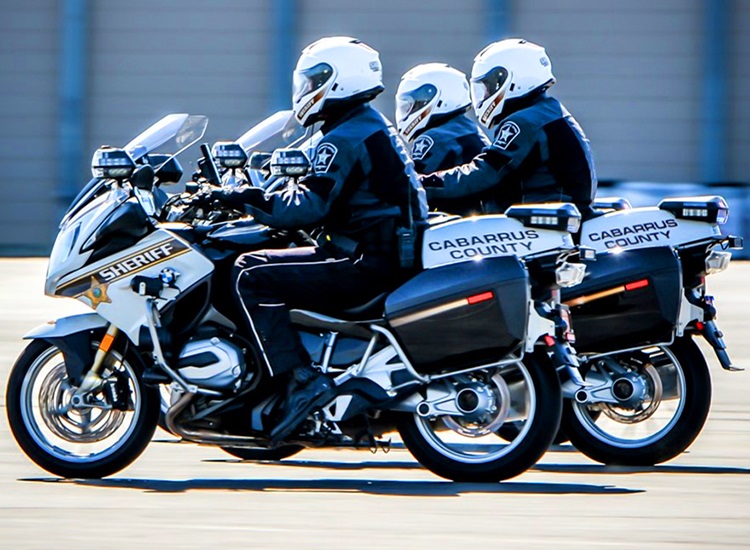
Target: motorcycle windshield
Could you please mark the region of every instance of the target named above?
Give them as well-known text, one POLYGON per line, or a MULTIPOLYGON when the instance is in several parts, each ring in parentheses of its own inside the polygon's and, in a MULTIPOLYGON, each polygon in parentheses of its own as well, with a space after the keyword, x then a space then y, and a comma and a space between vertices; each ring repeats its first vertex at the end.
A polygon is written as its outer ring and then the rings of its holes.
POLYGON ((276 149, 288 146, 301 138, 305 135, 305 129, 295 121, 292 110, 285 110, 273 114, 256 125, 236 140, 249 156, 253 151, 271 152, 276 149))
MULTIPOLYGON (((130 141, 124 148, 131 156, 136 163, 146 155, 154 152, 166 155, 166 159, 153 169, 158 170, 163 164, 195 143, 204 135, 208 122, 208 117, 201 115, 191 115, 183 113, 167 115, 130 141)), ((104 189, 107 180, 93 178, 81 191, 72 202, 60 223, 60 227, 64 226, 69 220, 104 189)))
POLYGON ((191 115, 183 113, 167 115, 129 142, 124 148, 136 162, 145 155, 156 152, 173 157, 180 153, 201 139, 205 132, 208 122, 208 118, 201 115, 191 115))

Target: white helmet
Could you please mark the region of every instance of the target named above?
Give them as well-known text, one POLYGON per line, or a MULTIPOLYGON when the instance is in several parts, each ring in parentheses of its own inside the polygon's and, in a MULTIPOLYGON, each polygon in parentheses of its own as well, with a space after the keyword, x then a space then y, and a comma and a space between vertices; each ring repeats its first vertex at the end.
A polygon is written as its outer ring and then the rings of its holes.
POLYGON ((429 63, 416 66, 403 75, 396 94, 396 123, 399 131, 407 141, 414 139, 419 131, 427 126, 432 117, 467 109, 471 103, 468 84, 465 74, 443 63, 429 63))
POLYGON ((535 91, 548 88, 556 82, 551 69, 551 61, 542 47, 522 39, 506 39, 489 45, 475 57, 471 77, 471 94, 475 114, 482 125, 489 129, 497 120, 507 99, 515 99, 523 97, 535 91))
POLYGON ((293 109, 295 117, 300 124, 307 126, 321 119, 324 110, 345 101, 355 99, 370 100, 383 90, 381 65, 378 52, 356 39, 349 37, 327 37, 314 42, 303 50, 293 74, 293 109))

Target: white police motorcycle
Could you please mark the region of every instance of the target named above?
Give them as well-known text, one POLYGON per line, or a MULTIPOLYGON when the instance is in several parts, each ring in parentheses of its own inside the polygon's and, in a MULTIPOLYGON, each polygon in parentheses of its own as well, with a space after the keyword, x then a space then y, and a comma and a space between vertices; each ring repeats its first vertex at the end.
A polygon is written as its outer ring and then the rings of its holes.
MULTIPOLYGON (((183 173, 174 156, 202 138, 207 122, 205 117, 181 114, 165 117, 121 149, 102 147, 91 161, 94 178, 76 199, 63 219, 50 259, 45 289, 47 295, 75 298, 92 307, 93 313, 62 318, 34 329, 24 337, 32 341, 13 365, 7 387, 6 404, 11 431, 23 451, 42 468, 62 477, 103 477, 117 472, 137 458, 149 442, 159 419, 159 385, 169 386, 172 396, 165 420, 171 431, 188 441, 230 448, 268 449, 270 430, 279 417, 280 390, 269 384, 252 343, 242 335, 241 322, 221 273, 243 246, 265 246, 280 239, 286 247, 305 236, 280 234, 237 215, 210 217, 215 208, 188 198, 167 199, 158 185, 178 181, 183 173)), ((335 316, 294 309, 291 317, 316 366, 332 378, 338 392, 328 404, 313 412, 284 444, 321 447, 385 447, 384 434, 397 428, 414 457, 435 473, 453 480, 495 481, 521 474, 543 455, 556 431, 561 413, 559 369, 578 382, 575 358, 567 344, 566 308, 559 304, 559 289, 582 281, 584 266, 569 260, 578 253, 570 234, 581 218, 572 205, 524 206, 482 221, 456 220, 426 228, 421 241, 421 271, 392 293, 335 316), (520 428, 509 442, 500 441, 494 434, 508 423, 520 428), (488 258, 480 247, 491 247, 496 256, 488 258)), ((294 163, 271 163, 281 175, 296 175, 294 163)), ((213 173, 212 159, 204 147, 204 170, 213 173)))

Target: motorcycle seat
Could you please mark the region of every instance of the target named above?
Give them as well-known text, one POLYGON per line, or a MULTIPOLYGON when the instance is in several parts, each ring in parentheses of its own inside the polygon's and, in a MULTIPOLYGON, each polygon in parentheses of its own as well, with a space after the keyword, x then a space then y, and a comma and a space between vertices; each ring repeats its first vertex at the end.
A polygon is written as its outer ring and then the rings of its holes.
POLYGON ((368 321, 349 321, 306 310, 292 309, 290 312, 290 317, 293 324, 318 330, 336 332, 358 338, 369 339, 373 333, 369 330, 368 326, 372 324, 380 325, 384 325, 385 321, 382 318, 368 321))
POLYGON ((351 320, 357 320, 378 318, 382 316, 384 308, 385 301, 389 293, 388 292, 384 292, 377 295, 367 302, 358 306, 346 309, 341 311, 341 315, 345 318, 351 320))

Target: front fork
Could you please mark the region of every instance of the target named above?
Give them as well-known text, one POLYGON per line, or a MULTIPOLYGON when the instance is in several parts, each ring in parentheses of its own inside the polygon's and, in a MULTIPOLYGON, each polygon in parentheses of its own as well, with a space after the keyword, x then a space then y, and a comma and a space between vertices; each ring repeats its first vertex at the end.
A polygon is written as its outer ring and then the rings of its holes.
POLYGON ((103 380, 100 375, 107 354, 111 348, 118 331, 116 326, 110 324, 97 349, 92 366, 85 375, 79 387, 74 394, 78 395, 82 395, 99 388, 103 382, 103 380))
POLYGON ((726 350, 727 348, 723 338, 723 334, 716 324, 715 320, 716 314, 716 309, 713 303, 713 297, 702 294, 699 290, 695 289, 686 289, 685 294, 686 298, 689 303, 703 311, 703 320, 695 321, 694 325, 697 330, 713 348, 720 363, 723 369, 730 371, 742 371, 745 369, 733 365, 726 350))
MULTIPOLYGON (((101 371, 104 366, 107 355, 111 349, 115 339, 119 331, 116 326, 110 324, 98 347, 91 367, 86 373, 80 385, 75 391, 71 397, 71 406, 76 407, 87 406, 87 395, 100 389, 108 382, 101 377, 101 371)), ((116 387, 104 388, 109 389, 110 399, 118 408, 122 408, 116 387)), ((116 380, 112 382, 116 385, 116 380)))

